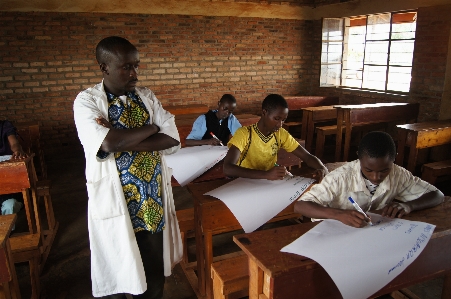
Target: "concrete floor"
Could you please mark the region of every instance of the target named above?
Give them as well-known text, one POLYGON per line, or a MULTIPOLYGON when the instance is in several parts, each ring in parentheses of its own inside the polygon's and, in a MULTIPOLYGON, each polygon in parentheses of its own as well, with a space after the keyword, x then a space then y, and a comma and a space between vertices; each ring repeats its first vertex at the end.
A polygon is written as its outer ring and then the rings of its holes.
MULTIPOLYGON (((42 293, 41 299, 84 299, 93 298, 91 294, 90 267, 90 255, 86 215, 87 209, 87 197, 84 173, 84 156, 80 155, 65 157, 48 161, 48 174, 53 183, 51 191, 55 215, 60 224, 53 246, 41 277, 42 293)), ((173 275, 166 279, 164 299, 192 299, 197 298, 179 265, 174 268, 173 275)), ((440 295, 442 280, 438 279, 410 288, 423 299, 439 299, 440 295)), ((23 298, 30 298, 30 290, 28 268, 28 264, 20 264, 16 266, 23 298)), ((185 188, 175 187, 174 193, 177 209, 187 208, 192 206, 190 195, 185 188)), ((236 246, 231 240, 231 234, 214 238, 215 250, 236 250, 236 246)), ((16 233, 23 229, 25 221, 23 211, 20 211, 16 233)), ((194 243, 189 243, 190 256, 195 254, 195 248, 194 243)), ((382 298, 391 298, 389 295, 382 298)))

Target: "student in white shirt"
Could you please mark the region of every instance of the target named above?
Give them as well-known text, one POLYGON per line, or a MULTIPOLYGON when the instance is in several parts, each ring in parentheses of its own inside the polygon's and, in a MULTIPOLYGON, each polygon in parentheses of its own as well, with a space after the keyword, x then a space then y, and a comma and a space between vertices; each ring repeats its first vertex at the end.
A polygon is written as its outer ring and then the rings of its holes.
POLYGON ((365 227, 370 219, 356 210, 349 200, 349 196, 366 212, 372 210, 382 210, 382 215, 393 218, 403 216, 413 211, 435 206, 443 202, 444 196, 442 192, 430 184, 413 175, 406 169, 394 164, 396 153, 396 147, 390 135, 384 132, 371 132, 363 137, 358 148, 358 160, 347 163, 326 175, 320 184, 313 186, 310 191, 304 194, 295 205, 295 211, 314 220, 329 219, 335 219, 354 227, 365 227))

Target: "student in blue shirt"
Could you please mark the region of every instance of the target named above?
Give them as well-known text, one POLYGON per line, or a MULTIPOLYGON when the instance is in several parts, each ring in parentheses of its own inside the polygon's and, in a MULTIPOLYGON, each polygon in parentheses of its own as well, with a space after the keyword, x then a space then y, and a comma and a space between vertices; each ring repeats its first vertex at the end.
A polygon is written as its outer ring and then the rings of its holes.
POLYGON ((186 146, 207 145, 220 145, 220 141, 224 145, 226 145, 230 138, 241 125, 237 119, 232 113, 236 107, 236 100, 234 96, 230 94, 224 94, 219 101, 217 110, 210 110, 205 114, 198 117, 194 122, 192 130, 186 139, 186 146), (218 139, 214 138, 210 133, 211 131, 218 139))

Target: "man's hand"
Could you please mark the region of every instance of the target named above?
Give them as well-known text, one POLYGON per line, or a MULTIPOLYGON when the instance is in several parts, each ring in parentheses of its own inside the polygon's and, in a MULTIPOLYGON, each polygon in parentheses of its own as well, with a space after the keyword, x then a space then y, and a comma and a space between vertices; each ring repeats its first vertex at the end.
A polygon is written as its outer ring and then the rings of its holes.
POLYGON ((381 215, 387 217, 392 218, 396 218, 394 217, 400 218, 410 213, 412 209, 410 207, 408 204, 404 203, 391 202, 391 203, 384 207, 384 208, 381 215))
POLYGON ((287 175, 287 171, 285 167, 283 166, 276 166, 266 172, 266 179, 271 180, 281 180, 287 175))
POLYGON ((98 124, 104 127, 111 129, 113 128, 111 124, 104 118, 100 116, 95 119, 98 124))
POLYGON ((357 211, 353 210, 337 210, 337 212, 336 219, 347 225, 358 228, 366 227, 371 220, 371 219, 367 217, 363 214, 357 211))

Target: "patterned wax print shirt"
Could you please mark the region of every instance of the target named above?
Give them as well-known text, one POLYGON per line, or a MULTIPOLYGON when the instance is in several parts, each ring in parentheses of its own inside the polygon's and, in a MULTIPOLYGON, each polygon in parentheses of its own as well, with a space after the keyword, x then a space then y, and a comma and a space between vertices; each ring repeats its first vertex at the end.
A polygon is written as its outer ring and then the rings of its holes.
POLYGON ((253 125, 242 127, 238 129, 228 143, 229 149, 233 144, 241 153, 237 165, 246 168, 266 171, 274 167, 274 166, 277 161, 277 154, 280 148, 284 149, 288 152, 292 152, 300 145, 285 129, 281 128, 277 131, 266 136, 258 129, 257 124, 253 124, 253 125))
MULTIPOLYGON (((161 172, 161 157, 159 151, 145 152, 130 151, 132 152, 120 152, 114 153, 116 164, 134 231, 136 232, 145 230, 154 233, 161 232, 164 228, 164 222, 161 192, 161 185, 162 181, 161 172)), ((108 111, 109 121, 114 129, 131 129, 140 127, 151 124, 150 116, 148 111, 144 104, 137 94, 129 92, 126 96, 117 97, 111 94, 107 93, 108 103, 108 111)), ((104 159, 110 154, 99 150, 97 157, 104 159)))

